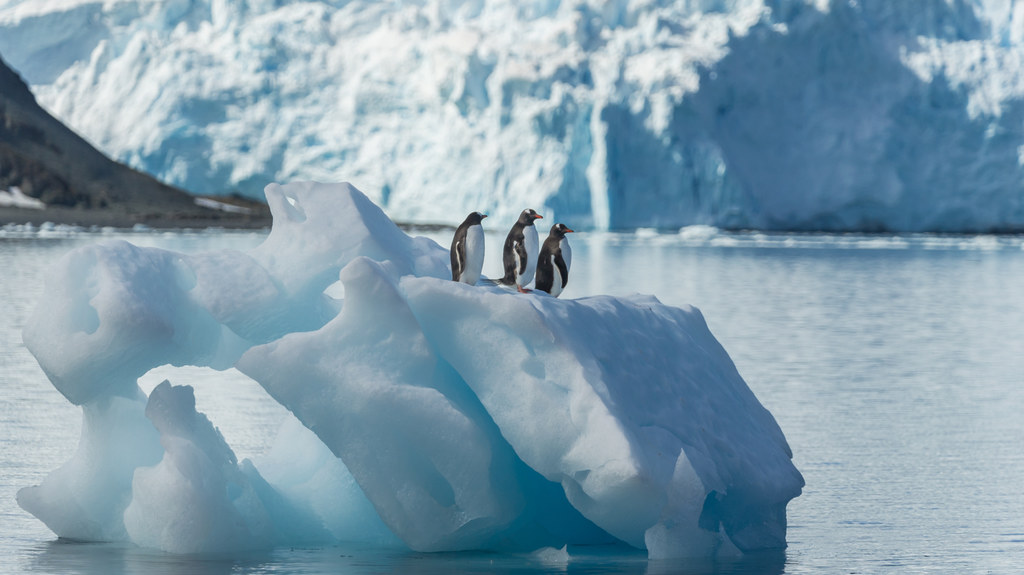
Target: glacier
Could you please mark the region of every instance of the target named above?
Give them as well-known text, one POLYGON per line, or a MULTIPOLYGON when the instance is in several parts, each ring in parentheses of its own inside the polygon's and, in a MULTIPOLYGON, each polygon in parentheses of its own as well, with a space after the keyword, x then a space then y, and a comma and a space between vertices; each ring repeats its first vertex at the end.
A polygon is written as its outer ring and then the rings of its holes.
POLYGON ((450 281, 448 250, 429 239, 406 235, 365 195, 349 184, 293 183, 266 187, 274 225, 263 243, 248 251, 225 250, 187 254, 112 240, 71 250, 47 275, 42 298, 24 328, 23 339, 56 389, 83 412, 81 440, 72 457, 38 484, 20 489, 17 502, 64 539, 126 542, 171 553, 229 553, 283 546, 349 542, 422 551, 563 549, 570 544, 629 544, 654 558, 731 556, 786 546, 786 505, 802 491, 803 481, 781 429, 748 387, 696 308, 665 306, 653 296, 591 296, 573 300, 450 281), (167 365, 240 369, 292 414, 266 455, 240 461, 209 417, 198 411, 192 388, 166 380, 145 394, 137 382, 152 369, 167 365))
POLYGON ((987 232, 1024 231, 1024 6, 1005 0, 924 0, 910 4, 845 0, 529 0, 418 0, 413 2, 229 0, 0 0, 0 53, 24 76, 43 106, 114 158, 198 194, 235 192, 259 198, 265 181, 352 179, 398 222, 444 223, 454 214, 480 210, 505 219, 528 205, 579 228, 681 227, 691 225, 779 230, 987 232))

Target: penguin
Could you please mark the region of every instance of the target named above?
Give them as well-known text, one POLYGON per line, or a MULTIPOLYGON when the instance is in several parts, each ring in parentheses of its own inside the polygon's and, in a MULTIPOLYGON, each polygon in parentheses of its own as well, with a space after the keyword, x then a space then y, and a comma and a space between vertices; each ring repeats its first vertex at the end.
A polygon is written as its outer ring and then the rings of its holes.
POLYGON ((471 212, 456 230, 451 244, 450 255, 453 281, 475 285, 480 278, 484 257, 484 236, 482 228, 482 219, 488 216, 479 212, 471 212))
POLYGON ((537 263, 536 278, 536 289, 546 292, 557 298, 567 284, 572 255, 571 250, 566 234, 574 231, 563 224, 559 223, 552 226, 549 233, 541 248, 537 263))
POLYGON ((536 259, 539 243, 534 221, 543 218, 532 209, 526 209, 520 215, 517 221, 509 231, 503 246, 503 262, 505 274, 499 283, 510 286, 515 285, 520 292, 526 292, 525 287, 532 281, 536 267, 536 259))

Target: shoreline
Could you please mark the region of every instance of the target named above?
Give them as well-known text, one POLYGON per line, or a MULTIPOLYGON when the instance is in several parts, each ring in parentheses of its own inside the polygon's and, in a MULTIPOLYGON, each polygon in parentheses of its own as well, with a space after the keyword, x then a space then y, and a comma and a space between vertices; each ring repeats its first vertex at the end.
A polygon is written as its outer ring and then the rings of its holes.
POLYGON ((272 220, 269 214, 241 214, 211 210, 207 213, 196 211, 163 213, 155 212, 129 212, 113 209, 96 210, 51 206, 44 209, 37 209, 0 206, 0 227, 8 225, 30 225, 38 227, 47 224, 75 226, 86 228, 103 227, 130 229, 140 224, 152 229, 190 229, 214 228, 237 229, 270 229, 272 220))
MULTIPOLYGON (((164 212, 131 212, 115 208, 89 209, 54 206, 38 209, 9 206, 0 206, 0 227, 30 225, 38 228, 48 224, 86 228, 131 229, 139 225, 156 230, 215 229, 248 230, 272 229, 273 219, 265 205, 258 204, 258 213, 246 214, 211 209, 164 212)), ((960 232, 938 231, 908 232, 858 231, 770 230, 714 228, 717 233, 744 235, 753 234, 782 235, 796 238, 822 235, 839 237, 858 236, 869 238, 911 238, 921 236, 941 238, 968 238, 980 236, 989 236, 997 238, 1011 238, 1024 237, 1024 231, 1018 229, 960 232)), ((399 222, 394 224, 407 233, 432 233, 455 230, 456 225, 435 223, 399 222)), ((638 233, 642 230, 650 230, 655 235, 677 235, 682 230, 674 229, 639 228, 627 230, 605 230, 614 233, 638 233)))
MULTIPOLYGON (((127 212, 115 209, 87 209, 50 206, 44 209, 37 209, 8 206, 0 206, 0 227, 30 225, 38 228, 47 224, 78 227, 86 229, 97 228, 131 229, 139 225, 156 230, 217 229, 246 230, 271 230, 273 219, 266 208, 257 214, 244 214, 215 210, 211 210, 207 213, 191 211, 187 212, 159 213, 127 212)), ((396 226, 408 233, 412 232, 429 233, 444 230, 454 230, 456 226, 447 224, 394 222, 396 226)))

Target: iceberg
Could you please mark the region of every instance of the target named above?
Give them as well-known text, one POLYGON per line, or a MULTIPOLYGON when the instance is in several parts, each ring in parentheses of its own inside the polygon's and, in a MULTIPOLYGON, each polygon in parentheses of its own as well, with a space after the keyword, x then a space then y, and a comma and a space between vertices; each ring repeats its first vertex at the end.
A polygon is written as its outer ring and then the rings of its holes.
POLYGON ((666 306, 652 296, 595 296, 572 300, 449 281, 448 251, 429 239, 407 236, 363 193, 348 184, 295 183, 265 187, 275 221, 266 241, 251 250, 184 254, 117 241, 78 248, 65 256, 47 278, 42 300, 24 330, 24 341, 56 388, 83 411, 82 437, 76 455, 37 486, 22 488, 17 502, 63 538, 124 542, 174 553, 208 553, 341 541, 433 551, 480 549, 528 551, 618 542, 646 550, 651 558, 725 556, 786 546, 786 504, 801 493, 803 481, 779 425, 752 393, 696 308, 666 306), (213 423, 197 410, 192 388, 164 381, 146 397, 137 380, 151 369, 164 365, 238 368, 293 414, 266 456, 240 461, 213 423))
POLYGON ((373 0, 270 1, 178 0, 0 0, 0 55, 24 76, 41 105, 109 156, 198 195, 239 192, 257 199, 268 181, 329 180, 346 173, 397 221, 435 223, 479 209, 506 220, 527 205, 584 229, 678 228, 691 225, 779 230, 988 232, 1024 230, 1024 122, 1024 6, 1005 0, 930 0, 920 5, 839 0, 565 1, 429 0, 384 3, 373 0))
POLYGON ((219 432, 203 414, 196 412, 193 391, 190 386, 173 386, 166 380, 151 391, 144 413, 159 433, 164 453, 157 465, 140 467, 133 472, 130 502, 123 513, 124 526, 129 540, 141 546, 177 553, 226 552, 262 548, 295 541, 330 541, 329 536, 322 525, 286 502, 283 497, 265 482, 250 462, 238 463, 236 457, 219 432))

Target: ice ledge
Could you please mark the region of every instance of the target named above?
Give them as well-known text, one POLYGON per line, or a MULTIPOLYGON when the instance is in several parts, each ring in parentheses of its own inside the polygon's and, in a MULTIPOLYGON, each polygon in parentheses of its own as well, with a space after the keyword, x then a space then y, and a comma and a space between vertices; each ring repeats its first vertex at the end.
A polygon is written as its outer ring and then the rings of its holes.
POLYGON ((59 391, 86 413, 79 452, 38 487, 22 489, 18 502, 62 536, 98 540, 123 539, 173 552, 204 552, 346 537, 361 525, 396 535, 410 548, 425 550, 538 548, 607 541, 612 537, 649 550, 650 557, 711 556, 785 546, 785 506, 804 485, 780 428, 752 394, 696 309, 665 306, 652 297, 561 299, 448 282, 447 250, 428 240, 406 236, 354 186, 306 182, 266 188, 275 224, 265 243, 247 253, 227 251, 188 255, 116 242, 80 248, 64 257, 48 278, 43 299, 25 329, 24 341, 59 391), (209 421, 195 411, 189 390, 160 385, 147 401, 135 381, 151 368, 168 364, 226 368, 237 364, 320 438, 294 434, 260 472, 249 461, 239 462, 209 421), (206 529, 229 516, 234 527, 225 537, 197 538, 181 524, 206 529), (303 467, 310 476, 276 484, 263 477, 283 477, 292 460, 321 462, 303 467), (345 301, 333 300, 323 291, 340 277, 345 287, 345 301), (345 465, 331 467, 322 456, 325 444, 345 465), (202 505, 211 500, 222 510, 212 517, 202 505), (325 508, 324 493, 347 505, 325 508))

